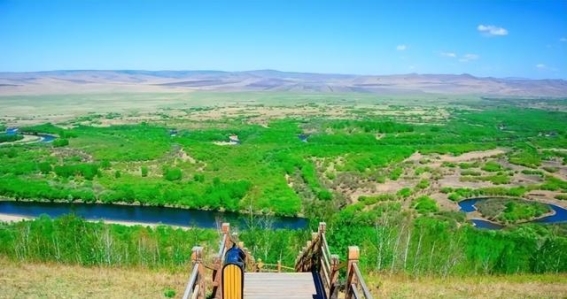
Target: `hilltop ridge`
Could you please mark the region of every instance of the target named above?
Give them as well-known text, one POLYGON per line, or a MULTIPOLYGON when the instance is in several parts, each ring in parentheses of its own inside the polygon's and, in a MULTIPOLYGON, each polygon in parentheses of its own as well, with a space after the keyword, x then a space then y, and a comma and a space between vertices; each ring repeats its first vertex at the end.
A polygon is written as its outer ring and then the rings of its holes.
POLYGON ((57 71, 31 72, 16 73, 12 72, 0 72, 0 95, 44 94, 98 92, 151 91, 218 91, 222 92, 259 91, 340 93, 353 92, 377 94, 409 94, 413 95, 426 94, 471 95, 503 97, 567 97, 567 81, 560 79, 549 79, 539 80, 516 78, 475 77, 469 74, 425 74, 373 75, 327 74, 290 72, 285 72, 274 70, 259 70, 235 72, 207 70, 169 71, 123 70, 61 70, 57 71))

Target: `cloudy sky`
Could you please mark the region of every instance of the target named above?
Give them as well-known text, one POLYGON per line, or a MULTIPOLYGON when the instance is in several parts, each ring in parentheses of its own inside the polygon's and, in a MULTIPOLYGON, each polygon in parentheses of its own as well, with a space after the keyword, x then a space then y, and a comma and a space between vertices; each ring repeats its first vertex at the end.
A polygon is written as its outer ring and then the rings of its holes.
POLYGON ((214 70, 238 71, 260 69, 275 69, 285 71, 360 74, 444 73, 467 73, 478 76, 544 78, 567 78, 567 0, 530 1, 524 0, 464 0, 348 1, 316 0, 248 1, 244 0, 162 1, 121 1, 0 0, 0 71, 32 71, 74 69, 214 70))

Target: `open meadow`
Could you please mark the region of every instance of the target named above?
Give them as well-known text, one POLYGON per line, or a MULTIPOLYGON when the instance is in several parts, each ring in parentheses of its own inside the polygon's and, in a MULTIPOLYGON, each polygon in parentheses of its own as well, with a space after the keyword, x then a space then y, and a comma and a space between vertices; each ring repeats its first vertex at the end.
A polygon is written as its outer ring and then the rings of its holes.
MULTIPOLYGON (((9 132, 0 144, 0 196, 7 201, 122 204, 144 206, 160 206, 239 213, 245 217, 283 216, 308 218, 313 229, 319 221, 326 221, 332 233, 328 245, 344 258, 343 248, 354 243, 362 247, 361 264, 376 294, 392 298, 417 298, 413 285, 432 298, 485 298, 491 288, 478 281, 499 285, 495 298, 541 298, 537 293, 519 292, 514 281, 490 275, 556 273, 567 271, 567 218, 543 225, 533 222, 558 213, 553 207, 567 208, 567 99, 507 99, 444 95, 380 95, 360 93, 328 94, 319 93, 205 92, 178 92, 9 96, 0 98, 0 126, 9 132), (459 276, 470 276, 461 288, 446 288, 441 281, 428 285, 420 277, 459 281, 459 276), (473 212, 463 213, 460 201, 474 198, 488 198, 476 204, 473 212), (471 218, 505 227, 499 230, 485 230, 473 227, 471 218)), ((198 240, 190 231, 154 228, 106 226, 101 223, 88 223, 71 217, 60 220, 45 219, 3 224, 0 228, 0 248, 6 267, 19 268, 21 262, 42 262, 101 267, 113 266, 169 269, 177 274, 155 274, 169 281, 135 297, 153 297, 168 286, 180 292, 179 278, 193 244, 175 245, 166 237, 174 233, 177 240, 198 240), (74 247, 61 246, 71 230, 90 237, 74 247), (145 261, 140 252, 155 256, 154 261, 145 261)), ((244 242, 255 245, 252 253, 268 262, 292 263, 308 231, 274 230, 268 226, 241 229, 244 242)), ((564 291, 565 281, 555 283, 547 276, 536 276, 544 298, 557 298, 564 291)), ((18 286, 7 284, 9 294, 19 293, 18 286)), ((202 241, 214 239, 214 232, 203 233, 202 241)), ((29 293, 28 297, 55 296, 29 293)), ((106 271, 88 268, 79 271, 106 271)))

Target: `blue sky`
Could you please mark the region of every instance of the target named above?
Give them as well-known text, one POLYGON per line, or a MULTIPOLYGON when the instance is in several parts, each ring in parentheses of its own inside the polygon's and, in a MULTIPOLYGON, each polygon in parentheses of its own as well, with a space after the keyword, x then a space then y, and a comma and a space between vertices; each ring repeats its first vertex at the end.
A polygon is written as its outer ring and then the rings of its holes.
POLYGON ((0 0, 0 71, 35 71, 73 69, 215 70, 237 71, 260 69, 274 69, 286 71, 361 74, 445 73, 468 73, 478 76, 542 78, 567 78, 567 0, 524 1, 520 0, 444 0, 382 1, 282 0, 172 1, 116 0, 112 1, 0 0))

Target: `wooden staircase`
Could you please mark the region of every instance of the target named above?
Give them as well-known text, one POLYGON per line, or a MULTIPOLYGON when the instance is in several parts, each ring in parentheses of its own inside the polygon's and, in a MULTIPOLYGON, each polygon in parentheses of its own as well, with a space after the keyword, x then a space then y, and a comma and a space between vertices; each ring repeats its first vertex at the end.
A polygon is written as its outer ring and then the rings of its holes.
POLYGON ((231 237, 229 223, 222 223, 222 237, 219 250, 212 266, 207 266, 202 261, 202 247, 194 247, 192 256, 193 268, 182 299, 204 299, 208 298, 221 299, 233 299, 222 295, 221 276, 225 253, 233 244, 237 244, 246 254, 246 271, 244 275, 243 298, 250 299, 332 299, 339 298, 339 292, 344 292, 344 299, 373 299, 358 267, 359 250, 355 245, 348 248, 347 261, 340 263, 338 255, 331 254, 325 237, 326 223, 320 223, 318 231, 312 234, 312 240, 308 241, 298 256, 294 268, 282 266, 280 262, 275 265, 262 264, 259 260, 257 264, 253 257, 246 249, 244 245, 231 237), (212 288, 207 290, 205 274, 206 269, 212 270, 212 288), (347 270, 341 288, 339 284, 339 274, 342 268, 347 270), (295 271, 282 273, 282 270, 295 271), (205 297, 208 292, 210 297, 205 297))
POLYGON ((312 273, 245 273, 244 294, 244 298, 249 299, 324 299, 317 294, 312 273))

